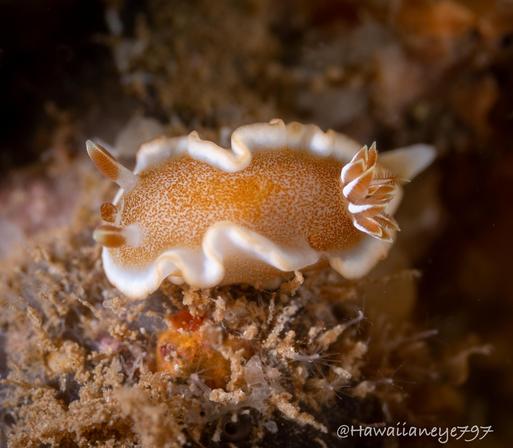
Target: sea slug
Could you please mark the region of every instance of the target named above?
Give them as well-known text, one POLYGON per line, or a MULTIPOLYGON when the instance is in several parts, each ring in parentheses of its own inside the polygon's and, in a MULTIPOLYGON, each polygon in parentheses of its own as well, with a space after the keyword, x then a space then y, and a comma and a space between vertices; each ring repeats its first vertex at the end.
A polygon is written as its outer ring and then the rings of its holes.
POLYGON ((120 291, 132 298, 142 298, 156 290, 166 277, 178 284, 185 282, 193 287, 204 288, 223 284, 244 283, 270 288, 292 272, 328 263, 345 278, 361 278, 381 259, 386 256, 399 228, 393 217, 402 196, 402 182, 410 179, 430 164, 434 157, 434 148, 421 144, 378 154, 375 144, 368 148, 335 131, 324 132, 316 126, 273 120, 239 127, 232 133, 230 150, 201 139, 195 131, 185 137, 159 138, 143 145, 137 155, 137 162, 133 172, 124 167, 100 145, 87 141, 87 150, 97 169, 121 187, 114 200, 101 206, 102 224, 94 232, 94 239, 104 246, 102 257, 106 276, 120 291))

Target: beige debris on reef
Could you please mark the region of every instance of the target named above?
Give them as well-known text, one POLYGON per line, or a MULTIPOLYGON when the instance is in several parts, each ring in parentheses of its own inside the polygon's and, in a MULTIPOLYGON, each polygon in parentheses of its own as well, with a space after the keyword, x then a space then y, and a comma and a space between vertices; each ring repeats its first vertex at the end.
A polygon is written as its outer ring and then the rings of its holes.
MULTIPOLYGON (((3 382, 4 408, 14 420, 8 429, 10 447, 24 447, 44 443, 56 446, 70 442, 86 447, 93 442, 121 446, 165 447, 182 445, 189 440, 226 439, 222 422, 235 416, 255 415, 248 438, 264 437, 275 419, 284 419, 322 433, 332 430, 322 416, 323 406, 335 403, 340 392, 363 397, 375 394, 385 404, 394 390, 392 377, 389 382, 374 376, 367 380, 369 349, 374 361, 381 351, 365 322, 356 294, 329 271, 297 276, 289 285, 274 293, 235 286, 200 292, 169 285, 144 303, 124 301, 104 278, 97 260, 98 252, 87 237, 90 228, 72 230, 47 240, 39 251, 45 255, 22 259, 17 270, 2 274, 2 325, 7 328, 5 345, 9 374, 3 382), (158 362, 157 333, 165 334, 169 314, 175 317, 173 347, 166 355, 166 363, 177 366, 189 355, 204 359, 196 365, 184 364, 185 369, 170 372, 158 362), (195 317, 183 308, 184 301, 202 312, 195 317), (220 377, 212 376, 212 363, 222 365, 220 377), (209 357, 205 342, 217 356, 209 357), (192 341, 192 352, 182 351, 192 341), (339 296, 345 290, 348 297, 339 296)), ((426 354, 426 365, 432 366, 433 359, 426 354)), ((408 344, 406 333, 400 337, 408 344)), ((405 404, 406 390, 401 397, 405 404)))

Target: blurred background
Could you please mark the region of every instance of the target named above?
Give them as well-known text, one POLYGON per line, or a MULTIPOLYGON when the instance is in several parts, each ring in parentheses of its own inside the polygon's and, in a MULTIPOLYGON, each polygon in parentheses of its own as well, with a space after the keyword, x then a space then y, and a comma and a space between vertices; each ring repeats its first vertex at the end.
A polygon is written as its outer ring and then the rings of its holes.
POLYGON ((441 353, 453 346, 471 347, 465 372, 453 380, 459 391, 438 390, 417 405, 433 422, 493 425, 495 433, 478 446, 503 447, 513 444, 513 283, 511 274, 513 246, 513 2, 509 0, 286 0, 279 2, 268 0, 145 0, 63 0, 29 1, 0 0, 0 257, 6 261, 14 250, 46 231, 72 222, 81 185, 76 174, 85 168, 84 141, 90 137, 106 143, 123 160, 131 161, 139 144, 163 133, 177 135, 197 129, 202 136, 226 142, 229 131, 241 124, 278 118, 312 123, 346 133, 365 144, 376 140, 382 150, 422 141, 436 146, 438 160, 418 185, 410 185, 400 220, 405 231, 398 244, 407 258, 396 263, 420 271, 418 300, 411 311, 415 321, 437 330, 432 349, 441 353))

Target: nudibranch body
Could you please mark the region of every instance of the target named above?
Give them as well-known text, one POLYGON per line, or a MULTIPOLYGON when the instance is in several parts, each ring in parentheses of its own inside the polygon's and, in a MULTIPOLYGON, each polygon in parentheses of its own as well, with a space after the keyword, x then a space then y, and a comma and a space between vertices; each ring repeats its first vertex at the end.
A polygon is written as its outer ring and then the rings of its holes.
POLYGON ((95 230, 94 238, 104 246, 102 257, 106 275, 117 288, 129 297, 141 298, 156 290, 165 278, 200 288, 233 283, 247 283, 264 287, 275 285, 288 273, 327 262, 346 278, 362 277, 387 253, 398 229, 393 217, 402 196, 401 180, 411 178, 432 162, 434 150, 421 144, 384 153, 379 158, 374 144, 369 149, 334 131, 323 132, 317 126, 273 120, 269 123, 260 123, 240 127, 233 132, 231 140, 232 149, 228 150, 202 139, 194 132, 184 137, 160 138, 143 145, 138 153, 134 173, 122 166, 105 149, 88 141, 89 155, 99 170, 121 187, 112 204, 102 204, 101 215, 105 222, 95 230))

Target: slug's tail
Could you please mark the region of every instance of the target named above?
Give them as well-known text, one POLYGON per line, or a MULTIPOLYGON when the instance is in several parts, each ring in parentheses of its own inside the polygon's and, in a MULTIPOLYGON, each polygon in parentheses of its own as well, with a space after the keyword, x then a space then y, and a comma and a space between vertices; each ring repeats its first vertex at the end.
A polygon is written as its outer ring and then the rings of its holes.
POLYGON ((398 224, 391 216, 387 215, 387 208, 397 192, 397 187, 401 179, 396 178, 391 172, 377 165, 378 155, 375 143, 369 148, 365 146, 357 152, 349 163, 344 166, 341 172, 341 179, 343 187, 342 193, 348 202, 348 209, 354 225, 357 229, 379 240, 392 242, 395 232, 399 230, 398 224))

